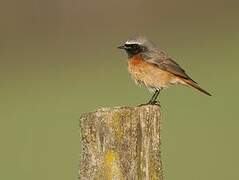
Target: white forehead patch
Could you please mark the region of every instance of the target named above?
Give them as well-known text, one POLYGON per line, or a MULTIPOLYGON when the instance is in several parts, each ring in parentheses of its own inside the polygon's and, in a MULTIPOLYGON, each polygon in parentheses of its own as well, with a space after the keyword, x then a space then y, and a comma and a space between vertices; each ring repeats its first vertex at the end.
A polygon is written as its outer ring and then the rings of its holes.
POLYGON ((142 43, 136 41, 130 40, 132 41, 126 41, 125 44, 137 44, 141 45, 142 43))

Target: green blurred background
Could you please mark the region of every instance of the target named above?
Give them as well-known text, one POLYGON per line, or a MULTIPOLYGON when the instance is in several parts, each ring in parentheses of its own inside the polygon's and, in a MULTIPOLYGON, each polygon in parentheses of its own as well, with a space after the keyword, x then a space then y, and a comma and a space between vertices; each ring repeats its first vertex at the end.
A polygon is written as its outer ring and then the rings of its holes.
POLYGON ((239 145, 238 140, 239 134, 238 97, 239 57, 238 53, 239 41, 239 2, 232 0, 153 0, 137 0, 127 1, 105 0, 98 1, 68 0, 6 0, 0 2, 0 95, 0 123, 0 179, 9 180, 15 179, 24 180, 64 180, 77 179, 78 171, 80 144, 78 121, 81 114, 102 107, 109 107, 125 105, 135 106, 146 101, 150 95, 145 89, 136 87, 127 72, 126 65, 126 54, 115 48, 130 36, 136 34, 143 34, 147 36, 174 57, 201 86, 214 95, 209 97, 185 87, 173 87, 162 93, 160 98, 162 106, 162 152, 165 180, 239 180, 239 145))

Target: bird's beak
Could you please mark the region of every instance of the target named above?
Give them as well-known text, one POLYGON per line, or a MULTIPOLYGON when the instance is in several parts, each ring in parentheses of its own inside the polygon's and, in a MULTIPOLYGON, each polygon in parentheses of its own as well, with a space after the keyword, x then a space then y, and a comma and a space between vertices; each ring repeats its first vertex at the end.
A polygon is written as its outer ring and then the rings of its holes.
POLYGON ((116 48, 122 49, 126 49, 126 46, 124 45, 120 46, 119 46, 116 48))

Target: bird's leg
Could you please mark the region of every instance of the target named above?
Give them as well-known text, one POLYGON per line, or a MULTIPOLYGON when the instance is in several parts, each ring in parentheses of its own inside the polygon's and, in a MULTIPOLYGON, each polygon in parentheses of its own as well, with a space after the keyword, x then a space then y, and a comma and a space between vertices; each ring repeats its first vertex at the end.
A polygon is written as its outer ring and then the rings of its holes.
POLYGON ((155 105, 159 105, 160 107, 160 104, 157 100, 157 98, 160 92, 160 89, 156 89, 155 93, 154 94, 148 103, 148 104, 155 105))
POLYGON ((151 104, 153 101, 155 101, 156 98, 157 98, 156 96, 157 96, 157 92, 159 91, 157 90, 154 93, 150 100, 149 100, 148 104, 151 104), (156 97, 156 98, 155 98, 156 97))
POLYGON ((140 106, 152 104, 150 105, 159 105, 160 107, 160 104, 157 100, 157 98, 160 92, 160 89, 156 89, 155 93, 153 95, 149 101, 149 102, 142 104, 138 105, 140 106))

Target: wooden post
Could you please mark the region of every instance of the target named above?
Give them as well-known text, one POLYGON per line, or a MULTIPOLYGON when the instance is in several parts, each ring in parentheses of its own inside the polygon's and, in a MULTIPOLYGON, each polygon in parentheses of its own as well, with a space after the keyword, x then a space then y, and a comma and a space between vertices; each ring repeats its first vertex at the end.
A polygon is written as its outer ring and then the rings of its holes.
POLYGON ((93 112, 82 115, 80 119, 81 139, 81 151, 80 170, 79 175, 81 180, 112 180, 110 179, 117 180, 163 180, 162 171, 162 166, 160 152, 160 106, 146 105, 148 106, 134 107, 102 108, 94 112, 93 112))

